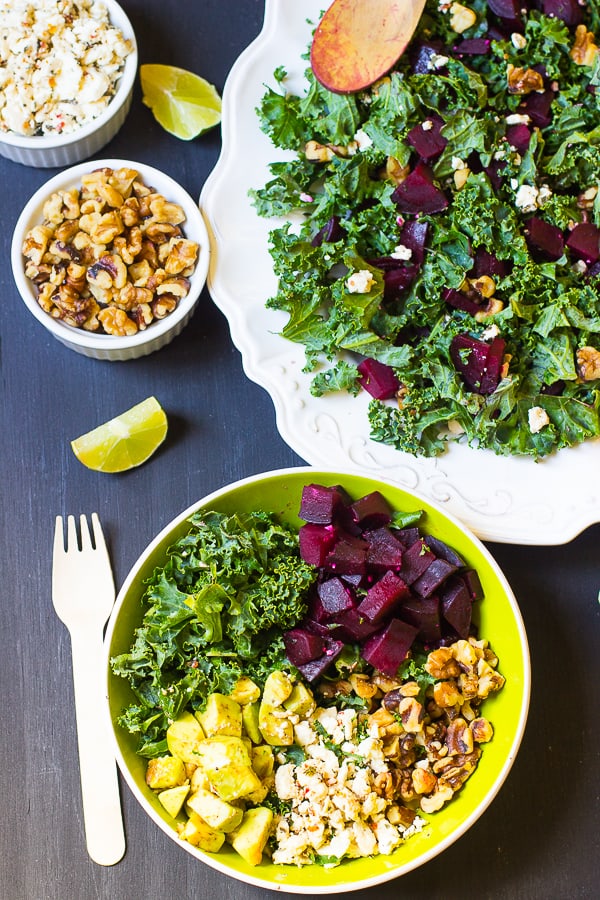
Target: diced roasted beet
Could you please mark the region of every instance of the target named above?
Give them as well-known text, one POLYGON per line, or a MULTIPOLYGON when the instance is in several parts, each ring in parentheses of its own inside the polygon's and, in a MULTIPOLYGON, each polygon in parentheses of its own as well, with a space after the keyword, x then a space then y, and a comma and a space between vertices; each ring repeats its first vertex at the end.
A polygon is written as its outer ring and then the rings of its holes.
POLYGON ((317 592, 315 592, 311 597, 308 606, 307 614, 309 623, 318 623, 324 625, 325 629, 327 630, 328 615, 317 592))
POLYGON ((469 39, 464 39, 457 45, 453 49, 457 56, 485 55, 489 53, 491 42, 489 38, 471 38, 469 39))
POLYGON ((588 267, 587 272, 586 270, 585 276, 587 279, 591 278, 595 278, 600 276, 600 262, 597 262, 588 267))
POLYGON ((329 552, 335 543, 337 535, 336 529, 330 525, 321 525, 308 523, 301 526, 299 530, 299 546, 301 558, 309 564, 318 568, 322 567, 329 552))
POLYGON ((495 337, 490 344, 472 337, 463 332, 452 339, 450 347, 450 354, 457 371, 461 374, 467 388, 472 391, 482 394, 492 393, 498 385, 500 378, 500 371, 504 354, 505 342, 501 337, 495 337))
POLYGON ((534 215, 525 223, 524 230, 526 241, 536 261, 557 261, 564 253, 564 240, 562 232, 558 227, 534 215))
POLYGON ((600 258, 600 229, 592 223, 580 223, 575 226, 571 232, 566 242, 568 247, 574 255, 583 260, 589 265, 598 262, 600 258))
POLYGON ((568 27, 573 27, 581 23, 582 19, 582 9, 577 0, 542 0, 542 10, 545 15, 562 20, 568 27))
POLYGON ((521 0, 488 0, 488 8, 499 17, 503 19, 516 19, 519 17, 522 4, 521 0))
POLYGON ((413 545, 420 537, 420 531, 417 525, 413 526, 408 526, 404 528, 394 528, 393 531, 394 536, 399 540, 403 547, 407 548, 413 545))
POLYGON ((437 643, 441 636, 440 611, 440 601, 436 594, 423 599, 412 597, 402 602, 398 610, 397 614, 401 619, 418 628, 418 638, 427 643, 437 643))
POLYGON ((469 569, 461 573, 460 578, 466 585, 471 601, 474 602, 483 599, 484 594, 480 578, 476 570, 472 569, 469 569))
POLYGON ((399 667, 404 660, 418 632, 418 628, 393 617, 385 627, 366 640, 361 651, 363 658, 376 669, 391 677, 395 676, 399 667))
POLYGON ((338 577, 333 577, 321 582, 318 586, 318 595, 325 613, 328 618, 334 618, 340 613, 355 607, 358 604, 353 590, 338 577))
POLYGON ((381 492, 376 490, 360 498, 352 504, 350 508, 354 519, 363 531, 380 528, 390 523, 392 518, 392 508, 381 492))
POLYGON ((441 129, 444 124, 443 120, 438 116, 433 115, 411 128, 406 137, 407 143, 414 148, 420 158, 426 162, 428 162, 438 157, 443 151, 447 144, 447 140, 441 133, 441 129))
POLYGON ((359 572, 354 574, 343 574, 340 576, 343 581, 348 584, 354 587, 360 586, 363 580, 363 576, 359 572))
POLYGON ((442 616, 460 638, 465 639, 469 636, 472 610, 472 602, 464 582, 458 579, 446 586, 441 596, 441 610, 442 616))
POLYGON ((438 558, 443 559, 449 562, 458 569, 463 568, 465 564, 463 558, 451 547, 445 542, 433 535, 428 535, 426 539, 428 545, 438 558))
POLYGON ((344 574, 364 574, 366 570, 366 561, 368 545, 366 541, 359 537, 348 533, 340 531, 336 542, 327 555, 322 568, 327 571, 340 576, 344 574))
POLYGON ((333 523, 341 507, 351 502, 349 496, 339 485, 327 486, 316 484, 310 484, 303 487, 299 516, 306 522, 316 524, 329 524, 333 523))
POLYGON ((418 44, 412 48, 412 51, 410 56, 412 69, 415 74, 428 74, 434 70, 433 61, 434 57, 442 54, 443 46, 440 41, 433 41, 429 43, 426 42, 418 44))
POLYGON ((381 625, 372 623, 365 617, 360 614, 357 609, 352 609, 340 614, 336 620, 334 632, 335 637, 350 643, 362 643, 379 629, 381 625))
POLYGON ((555 97, 554 91, 547 89, 542 92, 532 92, 526 96, 520 104, 518 111, 529 115, 532 124, 541 128, 547 127, 550 123, 552 119, 551 110, 551 105, 555 97))
POLYGON ((418 274, 419 270, 419 266, 415 264, 408 265, 392 256, 372 258, 368 260, 369 265, 383 270, 384 290, 383 295, 385 300, 392 301, 398 299, 410 286, 418 274))
POLYGON ((363 388, 372 396, 376 399, 381 400, 390 399, 395 396, 399 388, 399 381, 392 367, 382 363, 375 359, 367 358, 358 364, 357 368, 360 375, 359 380, 363 388))
POLYGON ((365 596, 358 606, 357 612, 373 623, 377 623, 389 616, 397 605, 399 601, 409 596, 410 592, 406 582, 389 569, 367 592, 365 596))
POLYGON ((283 638, 287 659, 296 667, 316 659, 324 654, 325 646, 325 642, 321 637, 302 628, 295 628, 288 631, 283 634, 283 638))
POLYGON ((393 532, 387 526, 367 532, 365 536, 368 543, 367 558, 368 568, 377 570, 386 569, 400 569, 404 548, 393 532))
POLYGON ((341 654, 345 644, 341 641, 330 639, 326 641, 326 649, 323 655, 314 660, 301 665, 297 667, 303 676, 310 682, 314 682, 321 678, 331 664, 341 654))
POLYGON ((527 125, 523 123, 519 123, 508 126, 506 130, 506 137, 510 146, 515 148, 520 154, 524 154, 528 149, 531 139, 531 132, 527 125))
POLYGON ((420 597, 427 597, 435 593, 442 585, 456 570, 456 566, 444 559, 440 558, 436 558, 421 576, 413 582, 412 587, 413 591, 420 597))
POLYGON ((433 173, 429 167, 421 161, 415 167, 403 182, 397 186, 391 196, 392 200, 401 212, 408 213, 415 213, 432 214, 447 209, 448 201, 443 191, 434 184, 433 173))
POLYGON ((505 160, 492 160, 488 165, 484 166, 484 170, 490 181, 493 187, 497 190, 501 188, 503 183, 502 172, 506 165, 505 160))
POLYGON ((320 246, 325 242, 332 243, 340 241, 345 237, 346 233, 345 229, 341 226, 339 216, 333 215, 321 229, 316 233, 311 242, 312 246, 320 246))
POLYGON ((468 313, 474 315, 481 310, 481 305, 475 301, 472 297, 454 288, 446 288, 443 292, 443 299, 448 305, 454 308, 468 313))
POLYGON ((474 262, 473 273, 476 278, 485 275, 492 277, 495 276, 504 277, 510 272, 510 266, 505 260, 501 260, 492 253, 489 252, 482 246, 476 248, 474 262))
POLYGON ((547 385, 542 385, 539 393, 551 396, 560 396, 563 392, 566 385, 564 380, 559 379, 547 385))
POLYGON ((435 554, 430 550, 426 542, 423 538, 419 538, 404 552, 400 572, 401 577, 410 585, 421 576, 436 558, 435 554))
POLYGON ((415 220, 411 220, 405 222, 401 230, 398 242, 412 251, 411 261, 419 266, 423 263, 428 230, 428 223, 415 220))

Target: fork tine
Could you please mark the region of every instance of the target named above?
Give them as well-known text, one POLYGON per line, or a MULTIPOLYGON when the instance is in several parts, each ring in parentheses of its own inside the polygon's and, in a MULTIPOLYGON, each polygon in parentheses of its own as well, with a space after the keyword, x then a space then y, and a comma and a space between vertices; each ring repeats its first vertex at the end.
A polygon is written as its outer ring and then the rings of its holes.
POLYGON ((67 518, 67 541, 66 545, 67 551, 70 550, 77 549, 78 545, 78 540, 75 519, 73 515, 69 515, 67 518))
POLYGON ((56 515, 55 526, 53 550, 54 559, 56 560, 59 554, 64 552, 65 549, 64 544, 64 528, 62 516, 56 515))
POLYGON ((108 554, 105 540, 98 514, 95 512, 91 514, 92 530, 96 550, 108 554))
POLYGON ((81 548, 82 551, 93 549, 88 522, 85 514, 80 514, 80 526, 81 548))

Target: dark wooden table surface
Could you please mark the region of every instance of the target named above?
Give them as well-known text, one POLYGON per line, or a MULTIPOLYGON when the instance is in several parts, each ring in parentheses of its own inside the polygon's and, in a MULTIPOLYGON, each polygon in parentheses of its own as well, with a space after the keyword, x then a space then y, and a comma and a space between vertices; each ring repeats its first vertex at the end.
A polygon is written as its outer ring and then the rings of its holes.
MULTIPOLYGON (((142 360, 115 364, 90 360, 59 345, 27 312, 12 281, 9 264, 10 235, 22 205, 55 170, 29 169, 0 158, 3 264, 0 268, 1 403, 0 734, 0 899, 9 900, 256 900, 277 895, 230 879, 193 860, 147 818, 123 784, 122 793, 128 845, 124 859, 111 869, 98 866, 86 856, 80 800, 68 633, 52 612, 50 591, 52 530, 55 515, 98 510, 109 538, 118 586, 147 542, 176 514, 207 493, 241 477, 274 468, 304 463, 279 438, 270 397, 246 378, 225 321, 206 291, 190 325, 172 345, 142 360), (119 477, 87 471, 73 456, 68 441, 154 393, 169 414, 170 432, 166 445, 150 463, 119 477)), ((528 632, 532 654, 533 684, 529 722, 518 759, 496 800, 465 837, 424 867, 396 881, 362 892, 366 900, 482 900, 572 900, 599 896, 600 656, 598 590, 600 586, 600 527, 595 525, 565 547, 489 545, 517 594, 528 632)), ((138 35, 141 62, 170 63, 199 72, 221 89, 232 63, 262 27, 263 0, 123 0, 138 35)), ((196 198, 221 149, 219 130, 186 144, 163 132, 144 105, 137 85, 131 114, 121 132, 101 154, 149 163, 168 172, 196 198)))

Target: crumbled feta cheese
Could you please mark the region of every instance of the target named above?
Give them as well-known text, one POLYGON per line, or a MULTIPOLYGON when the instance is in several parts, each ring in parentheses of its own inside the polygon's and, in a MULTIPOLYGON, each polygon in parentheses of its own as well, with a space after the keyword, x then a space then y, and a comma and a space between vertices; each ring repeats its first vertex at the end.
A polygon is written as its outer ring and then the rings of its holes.
POLYGON ((302 202, 309 203, 313 202, 313 198, 310 194, 303 192, 299 194, 299 198, 302 202))
POLYGON ((372 146, 373 142, 369 135, 362 129, 359 129, 354 136, 354 140, 359 150, 364 150, 372 146))
POLYGON ((451 160, 452 169, 455 171, 467 168, 467 163, 463 160, 457 156, 453 156, 451 160))
POLYGON ((528 412, 528 419, 529 429, 532 434, 536 434, 551 422, 547 413, 542 407, 537 406, 529 409, 528 412))
POLYGON ((346 281, 346 286, 349 292, 361 294, 369 293, 375 281, 371 272, 367 270, 360 270, 352 274, 346 281))
POLYGON ((537 202, 539 207, 542 207, 551 198, 553 193, 550 188, 546 184, 542 184, 538 192, 538 197, 537 202))
POLYGON ((572 267, 571 267, 573 271, 577 273, 582 274, 586 272, 588 267, 584 260, 579 260, 574 263, 572 267))
POLYGON ((395 259, 406 261, 410 260, 412 256, 412 250, 408 247, 402 244, 398 244, 393 251, 390 256, 395 259))
POLYGON ((518 114, 514 113, 506 116, 505 119, 506 124, 510 125, 517 124, 529 124, 530 120, 530 116, 526 114, 518 114))
POLYGON ((481 337, 484 340, 491 340, 499 335, 500 331, 499 327, 496 323, 492 323, 482 332, 481 337))
POLYGON ((447 426, 448 430, 451 434, 458 435, 464 433, 464 429, 462 425, 456 420, 453 419, 448 421, 447 426))
POLYGON ((510 38, 513 45, 516 49, 524 49, 527 44, 527 40, 523 34, 516 32, 512 33, 510 38))
POLYGON ((446 56, 439 54, 435 53, 430 56, 429 67, 431 69, 438 69, 442 68, 448 64, 449 58, 446 56))
POLYGON ((95 0, 4 0, 0 5, 2 28, 0 32, 0 130, 28 136, 71 133, 94 119, 106 108, 114 94, 132 45, 117 28, 111 25, 106 7, 95 0))
POLYGON ((535 186, 524 184, 518 188, 515 199, 515 205, 523 212, 531 212, 537 209, 538 190, 535 186))
POLYGON ((431 130, 433 127, 433 121, 430 119, 426 119, 422 124, 422 130, 427 131, 431 130))

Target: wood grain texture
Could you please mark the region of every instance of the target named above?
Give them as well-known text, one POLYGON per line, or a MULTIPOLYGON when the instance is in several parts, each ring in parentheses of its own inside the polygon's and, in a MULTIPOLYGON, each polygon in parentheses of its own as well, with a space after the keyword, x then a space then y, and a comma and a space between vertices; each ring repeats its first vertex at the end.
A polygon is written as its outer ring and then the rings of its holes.
MULTIPOLYGON (((246 378, 225 321, 205 292, 192 322, 173 344, 148 358, 122 364, 91 361, 64 348, 33 321, 17 294, 8 264, 11 230, 25 201, 53 172, 24 168, 0 158, 3 264, 0 268, 0 426, 1 527, 0 670, 1 704, 0 751, 0 899, 9 900, 265 900, 279 895, 232 881, 195 861, 152 824, 123 784, 122 789, 128 847, 123 861, 109 870, 96 865, 86 856, 79 790, 68 634, 52 610, 49 584, 54 515, 98 511, 110 546, 117 586, 147 543, 174 515, 211 490, 258 471, 303 463, 279 438, 270 397, 246 378), (170 437, 150 463, 120 477, 87 471, 71 454, 69 440, 154 393, 170 416, 170 437)), ((496 800, 466 836, 429 864, 395 882, 360 893, 364 900, 581 900, 597 896, 599 745, 599 527, 594 527, 564 548, 491 546, 520 602, 532 646, 533 686, 530 720, 517 762, 496 800)), ((196 3, 168 0, 122 0, 138 34, 141 62, 171 63, 199 72, 220 89, 235 58, 261 29, 263 0, 206 0, 196 3)), ((145 162, 167 171, 196 198, 219 152, 219 130, 187 144, 165 134, 142 103, 138 84, 130 117, 105 154, 145 162)))

